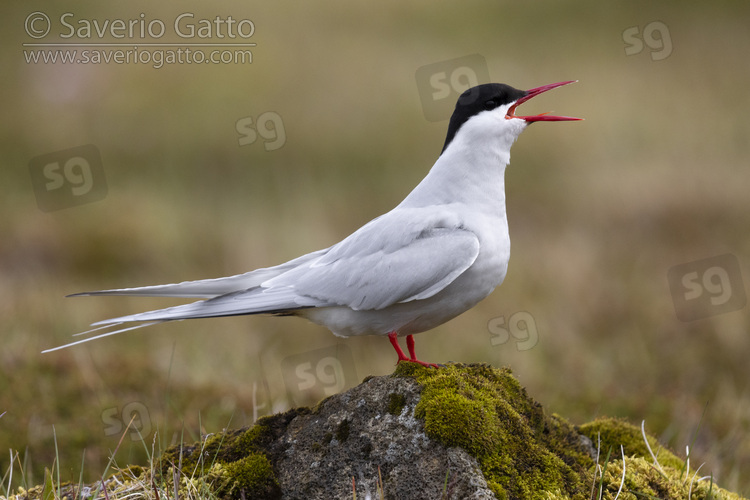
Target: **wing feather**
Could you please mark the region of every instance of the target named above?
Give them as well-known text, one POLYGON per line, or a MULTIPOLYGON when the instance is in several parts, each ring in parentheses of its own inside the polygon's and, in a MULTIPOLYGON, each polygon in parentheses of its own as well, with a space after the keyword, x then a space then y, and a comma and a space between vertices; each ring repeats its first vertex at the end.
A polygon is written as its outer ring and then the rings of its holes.
POLYGON ((298 294, 358 310, 382 309, 396 303, 429 298, 445 288, 473 264, 479 253, 479 240, 475 233, 463 227, 459 218, 451 210, 437 211, 432 207, 428 210, 420 208, 397 209, 369 223, 318 258, 263 283, 262 287, 291 286, 298 294))

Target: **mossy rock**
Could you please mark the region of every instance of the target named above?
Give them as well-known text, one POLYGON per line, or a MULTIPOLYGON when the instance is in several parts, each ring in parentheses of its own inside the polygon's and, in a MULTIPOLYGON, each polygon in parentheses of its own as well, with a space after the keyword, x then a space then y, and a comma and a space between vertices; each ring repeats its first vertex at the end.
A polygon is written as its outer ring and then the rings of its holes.
MULTIPOLYGON (((166 450, 158 460, 160 478, 164 481, 174 483, 175 471, 178 470, 177 477, 188 477, 193 482, 199 481, 199 486, 207 488, 221 498, 272 499, 281 498, 281 491, 273 469, 272 462, 265 450, 284 430, 289 421, 300 415, 308 414, 310 409, 302 408, 288 411, 284 413, 260 418, 253 427, 237 430, 228 430, 208 436, 201 442, 190 445, 177 445, 166 450)), ((189 488, 196 489, 197 485, 193 484, 189 488)))
POLYGON ((477 459, 489 486, 498 498, 541 498, 541 492, 558 492, 566 497, 584 499, 589 491, 585 482, 587 472, 594 464, 587 441, 580 436, 575 427, 558 417, 546 415, 540 405, 529 397, 508 369, 495 369, 487 365, 449 365, 437 370, 424 368, 414 364, 401 364, 393 375, 415 377, 423 387, 422 396, 414 414, 425 422, 425 434, 448 447, 460 446, 477 459))
POLYGON ((664 500, 705 499, 742 500, 740 496, 720 488, 711 481, 699 481, 695 471, 688 471, 685 462, 659 444, 653 436, 645 435, 658 463, 654 464, 640 429, 620 419, 604 418, 576 427, 557 415, 546 415, 541 406, 530 398, 508 369, 495 369, 486 365, 449 365, 437 370, 413 364, 400 364, 393 376, 415 377, 423 387, 422 396, 414 414, 425 420, 425 431, 428 436, 449 446, 460 446, 477 458, 487 481, 498 499, 590 499, 592 491, 601 489, 601 500, 655 498, 664 500), (623 463, 620 444, 625 455, 623 463))
MULTIPOLYGON (((262 418, 251 428, 228 430, 204 437, 199 443, 170 447, 148 467, 128 466, 102 483, 86 487, 90 493, 106 488, 110 500, 140 496, 147 498, 242 498, 246 499, 303 498, 347 499, 369 492, 384 491, 385 498, 438 498, 610 500, 638 500, 646 498, 669 500, 696 499, 740 500, 739 496, 721 489, 710 480, 702 479, 686 463, 648 436, 648 447, 639 428, 619 419, 604 418, 576 427, 558 415, 545 413, 507 369, 496 369, 486 365, 449 365, 436 369, 403 362, 391 376, 369 377, 359 386, 321 401, 313 408, 299 408, 262 418), (649 447, 658 458, 654 464, 649 447)), ((49 473, 43 485, 17 492, 16 499, 80 498, 80 488, 69 483, 56 485, 49 473)))
POLYGON ((650 457, 649 446, 661 465, 667 466, 677 469, 685 468, 685 462, 661 445, 654 437, 647 435, 648 447, 645 442, 641 429, 621 419, 611 418, 600 418, 579 427, 580 432, 588 437, 605 453, 611 448, 619 453, 620 446, 622 446, 626 456, 650 457))

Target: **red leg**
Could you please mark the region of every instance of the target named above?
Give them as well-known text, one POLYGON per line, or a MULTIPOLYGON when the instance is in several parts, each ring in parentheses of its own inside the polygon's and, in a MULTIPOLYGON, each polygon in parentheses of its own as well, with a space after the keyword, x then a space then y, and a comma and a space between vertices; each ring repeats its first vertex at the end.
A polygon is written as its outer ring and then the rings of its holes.
POLYGON ((388 334, 389 339, 397 353, 399 358, 397 364, 402 361, 415 362, 427 367, 438 367, 438 365, 421 361, 416 359, 414 341, 412 334, 407 336, 407 347, 412 358, 407 357, 397 342, 397 332, 394 331, 388 334))
POLYGON ((408 335, 407 338, 407 347, 411 357, 411 359, 415 360, 416 359, 415 348, 415 342, 413 336, 414 335, 408 335))
POLYGON ((405 354, 399 345, 397 341, 397 332, 389 332, 388 336, 390 341, 397 353, 398 357, 397 364, 403 361, 412 361, 405 354))

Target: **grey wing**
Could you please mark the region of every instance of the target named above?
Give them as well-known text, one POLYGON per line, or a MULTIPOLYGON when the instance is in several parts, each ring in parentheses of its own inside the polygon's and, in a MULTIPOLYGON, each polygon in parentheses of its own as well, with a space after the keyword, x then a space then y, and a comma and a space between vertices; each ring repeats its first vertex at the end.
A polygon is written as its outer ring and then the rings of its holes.
POLYGON ((458 218, 449 213, 426 212, 422 209, 402 209, 374 220, 315 260, 263 283, 263 287, 291 286, 297 294, 349 307, 355 310, 378 310, 396 303, 429 298, 445 288, 473 264, 479 253, 480 244, 476 234, 462 226, 458 218))

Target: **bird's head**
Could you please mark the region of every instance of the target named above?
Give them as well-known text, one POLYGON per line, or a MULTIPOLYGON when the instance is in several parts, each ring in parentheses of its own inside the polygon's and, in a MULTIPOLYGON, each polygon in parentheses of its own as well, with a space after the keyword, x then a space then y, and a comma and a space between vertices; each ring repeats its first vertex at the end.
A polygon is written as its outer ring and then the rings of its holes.
POLYGON ((470 143, 480 143, 488 139, 508 149, 528 124, 539 121, 570 121, 582 119, 572 117, 551 115, 547 113, 525 116, 516 115, 517 106, 549 90, 575 82, 573 81, 564 81, 527 90, 519 90, 505 84, 484 84, 467 89, 459 98, 450 121, 447 135, 443 150, 444 152, 458 135, 470 143))

